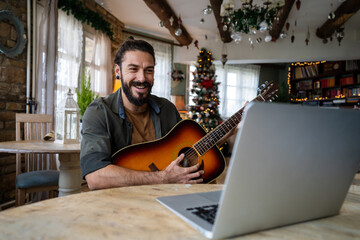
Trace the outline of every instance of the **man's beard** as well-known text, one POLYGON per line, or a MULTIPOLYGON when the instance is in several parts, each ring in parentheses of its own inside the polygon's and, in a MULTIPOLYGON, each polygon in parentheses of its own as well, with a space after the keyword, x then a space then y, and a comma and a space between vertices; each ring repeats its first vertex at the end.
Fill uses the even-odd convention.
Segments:
POLYGON ((123 78, 121 75, 121 83, 122 89, 124 92, 130 103, 131 103, 137 106, 141 106, 147 102, 150 97, 150 94, 152 87, 148 82, 144 82, 142 83, 134 81, 130 81, 129 84, 130 85, 125 84, 123 80, 123 78), (136 97, 132 95, 131 90, 130 91, 131 86, 138 86, 140 85, 144 85, 145 87, 149 87, 150 89, 149 93, 145 95, 146 94, 139 94, 139 97, 136 97))

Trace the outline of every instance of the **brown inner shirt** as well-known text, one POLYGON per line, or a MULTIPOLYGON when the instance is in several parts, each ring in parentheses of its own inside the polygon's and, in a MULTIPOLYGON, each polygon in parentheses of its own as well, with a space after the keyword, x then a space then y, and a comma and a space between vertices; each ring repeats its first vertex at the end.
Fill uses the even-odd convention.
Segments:
POLYGON ((133 126, 132 137, 132 144, 140 143, 145 142, 151 141, 156 139, 155 130, 152 119, 150 115, 150 111, 148 107, 147 110, 143 112, 133 112, 126 108, 124 108, 125 110, 126 115, 129 119, 131 122, 133 126))

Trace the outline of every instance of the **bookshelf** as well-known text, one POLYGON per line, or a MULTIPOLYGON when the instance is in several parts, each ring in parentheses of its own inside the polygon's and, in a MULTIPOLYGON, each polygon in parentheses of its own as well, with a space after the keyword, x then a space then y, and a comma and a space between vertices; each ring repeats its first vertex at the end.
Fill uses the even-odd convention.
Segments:
POLYGON ((324 61, 314 62, 292 63, 289 69, 289 92, 292 103, 298 103, 322 106, 348 106, 353 105, 360 100, 360 60, 349 60, 347 61, 324 61))

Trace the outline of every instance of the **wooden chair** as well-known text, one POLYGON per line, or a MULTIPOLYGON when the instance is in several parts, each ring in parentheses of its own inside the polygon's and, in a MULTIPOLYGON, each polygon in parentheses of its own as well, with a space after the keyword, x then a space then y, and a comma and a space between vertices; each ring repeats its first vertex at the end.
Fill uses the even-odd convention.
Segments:
MULTIPOLYGON (((48 192, 48 197, 53 197, 57 195, 58 187, 59 173, 56 166, 56 159, 54 154, 22 154, 18 153, 16 156, 16 206, 24 205, 27 202, 33 202, 35 194, 33 193, 48 192)), ((42 140, 45 135, 52 130, 52 115, 34 114, 24 114, 18 113, 16 116, 16 141, 27 140, 42 140)), ((37 197, 39 198, 39 193, 37 197)))

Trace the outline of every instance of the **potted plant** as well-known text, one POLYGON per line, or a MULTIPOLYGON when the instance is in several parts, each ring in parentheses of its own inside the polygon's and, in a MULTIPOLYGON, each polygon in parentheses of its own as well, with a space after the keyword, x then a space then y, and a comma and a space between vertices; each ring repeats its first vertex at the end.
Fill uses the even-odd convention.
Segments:
POLYGON ((96 95, 95 94, 91 89, 91 85, 90 76, 89 72, 88 72, 84 70, 82 76, 81 74, 80 91, 77 88, 76 90, 77 98, 78 98, 77 102, 80 110, 80 122, 82 118, 88 105, 96 98, 100 96, 96 95))

